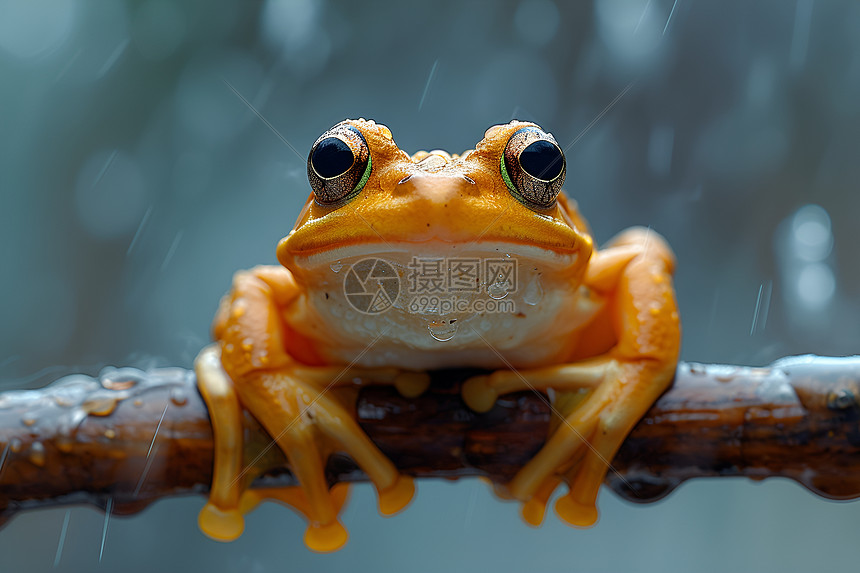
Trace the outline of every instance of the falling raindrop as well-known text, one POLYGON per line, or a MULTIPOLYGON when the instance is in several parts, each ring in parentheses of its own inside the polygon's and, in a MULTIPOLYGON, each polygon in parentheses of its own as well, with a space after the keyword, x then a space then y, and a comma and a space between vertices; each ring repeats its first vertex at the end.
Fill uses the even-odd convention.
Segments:
POLYGON ((342 269, 344 265, 343 264, 340 260, 337 261, 330 264, 330 269, 335 273, 339 273, 342 269))
POLYGON ((64 521, 62 527, 57 549, 54 560, 53 565, 56 568, 60 561, 62 554, 64 546, 65 540, 70 518, 70 510, 67 510, 65 516, 64 521))
POLYGON ((2 454, 0 454, 0 474, 2 474, 3 467, 5 463, 7 457, 9 453, 11 444, 7 443, 5 447, 3 449, 2 454))
POLYGON ((109 498, 106 505, 105 512, 105 518, 102 535, 101 543, 99 553, 99 562, 101 562, 103 556, 105 544, 109 523, 110 517, 113 507, 113 498, 109 498))

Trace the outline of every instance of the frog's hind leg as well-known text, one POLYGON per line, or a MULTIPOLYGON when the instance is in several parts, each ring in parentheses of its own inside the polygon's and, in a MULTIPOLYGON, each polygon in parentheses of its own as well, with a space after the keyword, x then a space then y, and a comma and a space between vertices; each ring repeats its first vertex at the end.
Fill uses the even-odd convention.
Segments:
POLYGON ((217 540, 228 541, 238 538, 244 529, 244 520, 239 507, 242 484, 239 478, 243 452, 243 431, 240 406, 232 381, 222 369, 217 345, 210 345, 199 354, 195 362, 195 369, 199 389, 207 405, 212 424, 214 437, 214 452, 213 475, 209 499, 198 517, 199 526, 204 533, 217 540))
MULTIPOLYGON (((199 515, 199 525, 206 534, 218 540, 229 541, 240 536, 244 528, 243 516, 264 500, 278 501, 294 509, 307 518, 309 525, 304 541, 313 550, 323 552, 334 551, 346 542, 348 534, 337 518, 347 496, 348 484, 336 484, 330 490, 324 473, 324 456, 320 449, 320 436, 346 450, 370 477, 378 490, 380 513, 391 516, 404 508, 412 498, 414 486, 411 478, 399 475, 395 467, 364 434, 346 409, 316 385, 338 372, 327 368, 317 369, 298 367, 291 371, 262 372, 246 376, 238 387, 222 369, 217 345, 202 351, 195 363, 199 386, 212 416, 215 446, 214 470, 210 499, 199 515), (300 486, 242 491, 256 474, 241 467, 243 459, 243 427, 241 421, 240 399, 254 414, 285 454, 300 486), (300 382, 298 378, 308 378, 308 383, 300 382)), ((390 369, 357 370, 342 378, 351 381, 354 374, 385 383, 406 380, 414 386, 423 384, 423 377, 390 369)))
MULTIPOLYGON (((540 526, 543 520, 549 500, 559 485, 566 481, 571 481, 558 475, 551 475, 542 482, 537 488, 534 494, 526 501, 521 505, 521 516, 526 523, 534 527, 540 526)), ((562 469, 558 472, 567 476, 571 476, 575 475, 585 455, 587 448, 579 448, 570 460, 566 469, 562 469)), ((512 497, 508 490, 508 498, 512 497)))
POLYGON ((274 420, 270 417, 257 412, 257 416, 286 455, 291 468, 301 487, 297 490, 293 488, 288 488, 280 493, 276 491, 272 497, 295 508, 307 517, 309 524, 304 540, 307 546, 313 550, 321 552, 334 551, 346 543, 348 536, 347 531, 338 519, 338 507, 329 488, 324 471, 324 461, 320 452, 313 427, 301 418, 284 416, 279 420, 274 420))
POLYGON ((347 534, 338 518, 340 488, 329 489, 324 470, 325 456, 319 445, 326 444, 346 452, 370 478, 378 491, 380 512, 384 515, 391 515, 403 509, 413 497, 414 487, 411 477, 400 475, 395 467, 370 440, 358 425, 353 416, 329 390, 332 382, 322 388, 316 380, 307 380, 299 374, 307 367, 294 367, 254 373, 243 378, 243 383, 237 386, 242 404, 251 411, 288 458, 289 464, 303 491, 286 492, 276 499, 296 508, 308 518, 309 526, 304 541, 313 550, 323 552, 334 551, 346 542, 347 534))
POLYGON ((607 383, 615 385, 618 390, 618 396, 600 415, 596 432, 580 465, 569 473, 569 492, 557 500, 555 507, 556 513, 569 524, 580 527, 589 527, 597 521, 598 514, 596 504, 599 488, 612 466, 610 462, 631 430, 663 391, 665 384, 640 384, 641 379, 671 379, 671 373, 665 372, 666 368, 652 362, 623 364, 618 378, 607 383))
MULTIPOLYGON (((521 469, 508 486, 509 494, 526 503, 523 516, 531 523, 541 516, 553 478, 564 475, 570 486, 570 493, 558 500, 556 510, 565 521, 577 526, 591 526, 597 521, 596 497, 613 457, 628 433, 671 382, 677 362, 680 342, 680 327, 671 279, 675 259, 665 241, 650 230, 634 228, 619 235, 601 257, 601 261, 586 279, 586 285, 609 296, 607 318, 614 334, 615 344, 602 354, 588 360, 520 372, 504 371, 468 380, 463 389, 464 400, 477 411, 489 410, 498 395, 516 390, 550 388, 556 391, 555 408, 564 419, 551 433, 543 448, 521 469), (582 459, 571 466, 578 455, 582 459)), ((602 323, 595 323, 588 328, 600 328, 602 323)))
MULTIPOLYGON (((241 494, 240 511, 244 514, 249 513, 264 501, 272 501, 279 502, 302 515, 309 522, 313 519, 314 511, 304 489, 300 486, 284 487, 250 489, 241 494)), ((330 493, 335 511, 338 515, 348 499, 350 487, 348 483, 338 483, 331 486, 330 493)))
POLYGON ((517 474, 508 486, 511 495, 526 503, 535 496, 546 481, 558 474, 561 468, 569 465, 571 461, 582 455, 581 450, 590 446, 590 441, 598 425, 600 414, 612 398, 604 384, 592 392, 581 405, 563 419, 541 449, 517 474))
MULTIPOLYGON (((195 362, 195 369, 200 389, 208 408, 212 422, 215 446, 212 483, 209 500, 199 514, 198 522, 202 532, 219 541, 230 541, 239 537, 244 529, 244 515, 250 512, 261 502, 267 499, 278 501, 296 510, 307 518, 311 525, 306 536, 306 544, 319 551, 333 550, 343 545, 348 537, 346 531, 336 518, 346 498, 347 486, 332 488, 331 493, 319 490, 321 467, 322 463, 295 463, 296 454, 289 460, 301 483, 308 483, 312 491, 306 491, 301 487, 272 488, 242 491, 257 473, 249 468, 242 468, 244 446, 239 399, 234 384, 221 366, 220 353, 215 344, 202 351, 195 362), (318 466, 320 470, 319 476, 312 473, 318 466)), ((315 442, 307 439, 307 432, 298 435, 294 441, 300 445, 292 449, 301 451, 305 460, 319 459, 315 442)))

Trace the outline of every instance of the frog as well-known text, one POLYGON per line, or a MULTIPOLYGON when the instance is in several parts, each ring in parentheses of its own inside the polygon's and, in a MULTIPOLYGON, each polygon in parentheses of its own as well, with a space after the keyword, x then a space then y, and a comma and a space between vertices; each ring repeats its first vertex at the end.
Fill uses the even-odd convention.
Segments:
POLYGON ((339 516, 347 495, 346 484, 329 485, 325 472, 327 460, 335 452, 348 454, 375 487, 382 516, 396 515, 410 503, 416 489, 412 477, 402 474, 365 434, 356 421, 356 389, 366 385, 391 385, 407 398, 420 396, 430 386, 429 370, 448 368, 480 368, 460 386, 461 398, 478 416, 492 409, 499 396, 528 390, 540 393, 554 415, 543 446, 508 483, 496 484, 496 494, 521 502, 521 515, 528 525, 539 526, 555 489, 568 484, 553 506, 562 521, 576 527, 590 527, 598 520, 597 493, 624 438, 672 381, 680 352, 681 328, 673 281, 676 258, 666 240, 649 227, 632 227, 598 248, 574 198, 562 189, 567 169, 565 154, 553 135, 534 123, 516 120, 489 128, 474 148, 459 155, 437 150, 408 154, 398 147, 389 128, 370 119, 338 122, 313 143, 306 163, 311 192, 290 233, 277 244, 277 265, 262 265, 235 274, 230 292, 221 301, 213 323, 214 342, 194 360, 198 384, 212 418, 215 448, 211 493, 197 520, 204 533, 224 542, 242 535, 245 514, 266 499, 281 502, 306 517, 305 545, 317 552, 336 551, 349 539, 339 516), (243 459, 243 411, 257 420, 286 458, 299 486, 250 489, 255 466, 243 459), (441 312, 439 301, 414 305, 419 285, 445 288, 462 287, 460 303, 441 312))

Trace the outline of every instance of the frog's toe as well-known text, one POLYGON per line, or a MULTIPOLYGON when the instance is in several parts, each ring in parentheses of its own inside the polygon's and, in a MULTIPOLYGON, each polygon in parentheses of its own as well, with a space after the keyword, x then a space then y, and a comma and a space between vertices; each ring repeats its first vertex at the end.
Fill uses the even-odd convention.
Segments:
MULTIPOLYGON (((348 540, 348 533, 338 518, 330 519, 324 523, 319 520, 320 513, 301 486, 277 488, 261 488, 244 492, 241 501, 241 513, 248 513, 261 503, 265 501, 272 501, 280 503, 296 511, 308 521, 308 526, 304 536, 305 543, 310 550, 323 553, 335 551, 343 546, 348 540)), ((339 483, 331 487, 328 493, 328 498, 335 515, 339 514, 348 497, 349 489, 349 484, 339 483)))
POLYGON ((557 391, 576 391, 592 389, 596 387, 616 364, 614 360, 608 357, 600 357, 578 363, 553 366, 528 370, 498 370, 486 375, 480 375, 469 378, 463 385, 461 392, 463 399, 473 411, 482 413, 490 410, 499 396, 513 392, 528 390, 536 391, 551 388, 557 391))
POLYGON ((598 521, 598 510, 594 504, 585 504, 577 502, 572 495, 568 494, 561 497, 555 502, 555 510, 558 516, 567 523, 573 526, 585 528, 593 526, 598 521))
POLYGON ((545 501, 534 498, 522 503, 521 512, 521 517, 527 524, 533 527, 539 527, 542 523, 545 515, 546 505, 545 501))
POLYGON ((244 519, 241 511, 237 508, 225 509, 221 509, 211 502, 207 502, 201 511, 198 516, 198 523, 199 527, 207 536, 218 541, 232 541, 240 537, 244 529, 244 519))
POLYGON ((408 398, 416 398, 423 394, 429 387, 431 382, 429 374, 425 372, 404 371, 397 374, 394 380, 394 386, 403 397, 408 398))
POLYGON ((521 515, 524 521, 529 525, 534 527, 538 527, 542 524, 545 514, 547 504, 550 497, 561 482, 561 479, 554 476, 544 481, 532 497, 523 503, 521 509, 521 515))
POLYGON ((470 409, 476 412, 481 413, 489 411, 495 403, 498 397, 498 392, 491 384, 490 376, 482 375, 472 377, 465 382, 462 387, 461 394, 464 401, 470 409))
MULTIPOLYGON (((356 422, 353 414, 329 388, 344 375, 343 369, 292 367, 246 374, 236 386, 221 366, 217 346, 203 351, 196 362, 199 385, 212 417, 215 442, 215 459, 210 501, 201 513, 199 523, 204 532, 216 539, 231 540, 239 536, 243 528, 243 516, 263 500, 272 499, 294 508, 307 518, 310 526, 304 540, 312 550, 324 552, 335 550, 346 542, 347 533, 338 519, 348 489, 338 484, 329 489, 325 473, 326 457, 333 451, 345 451, 370 478, 378 492, 380 513, 385 516, 393 515, 407 506, 414 495, 415 488, 412 478, 400 475, 394 465, 373 443, 356 422), (246 468, 242 472, 243 431, 239 398, 242 403, 261 424, 286 456, 300 487, 242 491, 253 478, 246 468)), ((400 373, 393 368, 349 373, 394 383, 406 395, 418 395, 426 389, 430 378, 424 373, 400 373)))
POLYGON ((304 537, 304 541, 307 547, 312 550, 321 553, 326 553, 336 551, 342 547, 348 541, 348 532, 338 519, 328 524, 311 524, 306 531, 304 537))
POLYGON ((415 491, 414 481, 411 477, 402 475, 397 478, 394 484, 383 490, 378 490, 379 510, 383 516, 391 516, 396 514, 403 510, 412 501, 415 491))
POLYGON ((310 539, 320 541, 312 549, 326 551, 341 537, 334 524, 340 511, 337 500, 330 497, 324 466, 326 457, 330 451, 342 451, 349 455, 371 480, 379 493, 380 512, 384 515, 391 515, 403 509, 412 498, 415 489, 411 478, 401 476, 393 464, 373 443, 335 393, 306 382, 294 372, 285 370, 278 372, 269 372, 245 379, 242 386, 242 400, 286 454, 292 471, 298 480, 307 499, 306 515, 315 531, 309 533, 310 539))

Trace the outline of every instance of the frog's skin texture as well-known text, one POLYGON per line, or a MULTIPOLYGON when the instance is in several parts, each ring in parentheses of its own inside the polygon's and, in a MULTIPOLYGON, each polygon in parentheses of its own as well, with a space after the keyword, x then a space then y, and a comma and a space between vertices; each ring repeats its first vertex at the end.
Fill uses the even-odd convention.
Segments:
MULTIPOLYGON (((386 126, 363 120, 348 120, 326 133, 340 133, 353 149, 353 172, 345 179, 326 183, 313 166, 309 171, 314 189, 293 230, 277 246, 280 267, 264 266, 236 274, 231 292, 223 299, 214 322, 216 344, 202 351, 196 364, 200 388, 208 404, 215 428, 216 454, 211 496, 198 521, 205 533, 219 540, 232 540, 243 532, 243 515, 263 499, 277 499, 302 512, 310 523, 304 540, 313 551, 333 551, 344 544, 348 535, 338 519, 347 486, 327 487, 323 467, 331 451, 346 451, 368 475, 378 491, 380 512, 390 516, 406 506, 415 492, 411 478, 401 475, 359 428, 352 415, 357 384, 393 384, 406 396, 419 395, 429 384, 425 369, 448 367, 483 367, 492 373, 469 379, 462 389, 465 402, 479 413, 490 409, 499 395, 526 389, 548 390, 558 417, 543 449, 498 493, 523 502, 523 518, 533 526, 541 523, 548 498, 562 481, 570 487, 554 506, 563 521, 582 528, 597 522, 596 497, 612 458, 628 432, 671 382, 679 354, 680 326, 671 278, 675 258, 663 238, 649 229, 635 228, 623 232, 598 252, 574 201, 559 191, 565 171, 532 194, 506 149, 523 150, 512 143, 524 128, 533 128, 561 152, 551 137, 532 124, 515 121, 490 128, 475 149, 458 156, 439 151, 409 156, 398 148, 386 126), (351 308, 342 284, 349 266, 370 256, 388 261, 405 283, 406 268, 413 257, 488 259, 504 257, 517 261, 519 288, 505 297, 516 304, 516 312, 465 312, 443 316, 411 311, 398 303, 382 313, 362 314, 351 308), (276 490, 244 490, 256 474, 253 464, 244 465, 240 404, 259 420, 287 457, 301 487, 276 490), (446 336, 430 335, 442 325, 446 336)), ((484 293, 494 285, 479 284, 484 293)))

